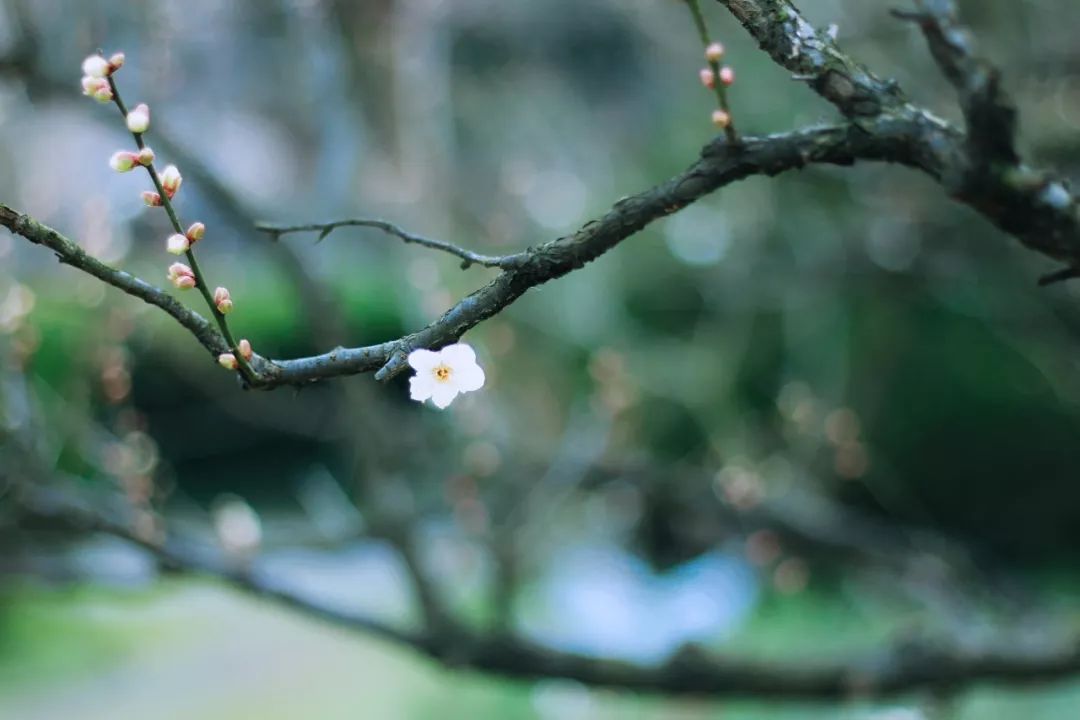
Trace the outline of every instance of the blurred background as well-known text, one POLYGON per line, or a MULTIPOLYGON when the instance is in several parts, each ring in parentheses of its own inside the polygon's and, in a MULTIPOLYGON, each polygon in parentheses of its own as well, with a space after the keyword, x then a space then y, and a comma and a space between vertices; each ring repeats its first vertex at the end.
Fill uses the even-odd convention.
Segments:
MULTIPOLYGON (((1037 290, 1035 278, 1055 267, 947 198, 932 181, 907 169, 866 165, 742 181, 645 230, 586 268, 534 291, 469 334, 489 382, 442 412, 409 401, 406 377, 381 386, 368 375, 264 393, 243 392, 172 319, 56 261, 50 252, 0 230, 0 716, 14 718, 558 718, 1077 718, 1080 679, 1015 689, 986 683, 954 693, 820 703, 660 698, 552 680, 529 683, 449 670, 407 649, 328 625, 197 576, 169 571, 131 543, 21 511, 19 486, 50 488, 117 514, 138 538, 184 537, 319 604, 414 628, 424 615, 413 574, 426 576, 449 614, 479 632, 508 630, 548 648, 657 665, 687 646, 763 661, 844 659, 928 636, 963 648, 989 642, 1047 648, 1080 628, 1080 282, 1037 290)), ((145 175, 112 173, 106 160, 131 142, 116 111, 79 95, 80 60, 98 48, 128 56, 117 80, 126 103, 151 105, 150 146, 185 174, 177 212, 208 227, 199 262, 236 300, 231 325, 266 357, 291 357, 388 340, 422 327, 493 274, 368 231, 342 228, 318 244, 311 234, 271 240, 252 225, 374 216, 485 253, 508 253, 570 233, 617 201, 683 170, 711 138, 712 98, 696 80, 702 52, 685 5, 673 0, 362 0, 159 0, 3 0, 0 4, 0 200, 69 235, 96 257, 164 286, 166 218, 139 202, 145 175)), ((1022 108, 1023 148, 1032 162, 1074 176, 1080 168, 1080 5, 1049 0, 970 0, 959 5, 1022 108)), ((888 17, 894 2, 807 0, 802 10, 817 27, 837 23, 840 45, 945 118, 958 112, 917 31, 888 17)), ((831 108, 769 61, 718 4, 704 3, 711 27, 739 77, 730 94, 738 128, 757 135, 835 119, 831 108)))

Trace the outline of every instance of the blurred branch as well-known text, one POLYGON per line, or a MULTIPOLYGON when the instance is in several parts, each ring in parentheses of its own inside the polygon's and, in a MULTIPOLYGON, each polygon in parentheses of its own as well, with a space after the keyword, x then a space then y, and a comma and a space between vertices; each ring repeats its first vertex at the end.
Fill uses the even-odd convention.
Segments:
POLYGON ((645 667, 617 660, 592 657, 546 649, 517 636, 502 634, 481 634, 449 622, 436 631, 416 632, 400 629, 370 616, 334 610, 283 587, 267 574, 240 567, 174 537, 162 544, 139 536, 124 523, 71 498, 68 493, 47 492, 39 488, 24 488, 17 502, 24 513, 39 520, 61 523, 84 532, 102 533, 121 538, 147 551, 169 570, 213 577, 236 589, 278 603, 311 617, 410 648, 453 668, 468 668, 514 679, 567 678, 591 685, 686 696, 743 697, 795 700, 832 700, 850 697, 884 697, 925 689, 948 691, 979 682, 993 681, 1004 684, 1027 684, 1050 681, 1080 672, 1080 641, 1071 641, 1036 650, 1014 644, 980 648, 949 648, 938 644, 905 642, 880 653, 841 661, 818 659, 805 662, 754 661, 711 656, 695 646, 686 646, 661 666, 645 667))
POLYGON ((318 241, 325 239, 332 231, 340 227, 363 227, 376 228, 387 234, 398 238, 409 244, 415 244, 449 253, 462 259, 461 268, 466 269, 473 264, 489 267, 508 269, 514 267, 523 254, 516 254, 501 256, 489 256, 470 251, 445 241, 432 239, 411 233, 396 225, 385 220, 357 218, 331 222, 288 226, 277 226, 267 223, 257 223, 255 228, 276 238, 281 235, 300 232, 319 232, 318 241))

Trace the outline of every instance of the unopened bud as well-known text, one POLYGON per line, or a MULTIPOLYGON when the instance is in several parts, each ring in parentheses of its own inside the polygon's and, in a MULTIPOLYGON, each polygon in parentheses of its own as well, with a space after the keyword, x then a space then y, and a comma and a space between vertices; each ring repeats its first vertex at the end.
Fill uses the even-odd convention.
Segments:
POLYGON ((111 101, 113 97, 112 91, 108 81, 104 78, 97 78, 85 75, 82 79, 83 94, 103 103, 111 101))
POLYGON ((144 191, 140 194, 145 205, 149 207, 158 207, 162 205, 161 197, 157 192, 149 191, 144 191))
POLYGON ((230 294, 227 288, 221 287, 217 287, 214 292, 213 297, 215 305, 220 313, 227 314, 233 310, 233 302, 230 294))
POLYGON ((205 225, 201 222, 195 222, 186 230, 186 237, 193 243, 194 243, 203 238, 205 234, 205 225))
POLYGON ((123 52, 118 52, 109 57, 109 73, 114 72, 122 67, 125 60, 125 56, 123 52))
POLYGON ((711 89, 715 87, 716 80, 716 76, 711 68, 703 68, 699 70, 699 75, 701 83, 707 88, 711 89))
POLYGON ((182 263, 174 263, 168 267, 168 278, 177 288, 183 290, 195 287, 196 283, 194 273, 190 267, 182 263))
POLYGON ((143 166, 149 166, 153 164, 155 157, 155 155, 152 149, 148 147, 144 147, 138 152, 137 157, 138 163, 143 166))
POLYGON ((253 351, 250 342, 246 339, 241 339, 238 343, 237 349, 239 350, 241 356, 246 360, 250 361, 253 355, 253 351))
POLYGON ((82 72, 87 76, 94 78, 104 78, 110 73, 110 62, 100 55, 95 54, 85 58, 82 64, 82 72))
POLYGON ((172 199, 180 187, 182 181, 182 177, 175 165, 167 165, 164 169, 160 177, 160 181, 165 192, 168 198, 172 199))
POLYGON ((713 123, 717 128, 724 129, 730 126, 731 120, 730 114, 721 109, 713 111, 711 118, 713 123))
POLYGON ((109 164, 112 169, 118 172, 126 172, 131 170, 139 160, 138 156, 133 153, 125 151, 118 151, 110 157, 109 164))
POLYGON ((718 42, 713 42, 706 47, 705 52, 705 58, 710 62, 714 63, 719 62, 724 55, 724 48, 722 44, 718 42))
POLYGON ((173 234, 168 237, 166 248, 169 253, 176 255, 181 255, 187 252, 190 247, 190 243, 187 237, 181 234, 173 234))
POLYGON ((234 370, 238 369, 238 361, 233 353, 223 353, 218 356, 218 363, 224 368, 228 370, 234 370))
POLYGON ((142 133, 146 132, 149 126, 150 118, 149 107, 145 104, 139 104, 130 112, 126 115, 126 123, 129 130, 133 133, 142 133))
POLYGON ((735 80, 735 71, 729 66, 725 66, 720 69, 719 78, 721 83, 726 86, 731 86, 735 80))

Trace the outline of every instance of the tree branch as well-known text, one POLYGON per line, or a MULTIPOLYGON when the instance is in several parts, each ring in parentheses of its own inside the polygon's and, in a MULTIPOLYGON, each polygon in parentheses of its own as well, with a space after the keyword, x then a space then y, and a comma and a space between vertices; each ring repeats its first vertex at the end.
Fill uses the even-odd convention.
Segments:
POLYGON ((743 660, 715 656, 689 644, 661 665, 652 667, 548 649, 511 634, 481 634, 455 623, 442 626, 437 632, 418 632, 398 628, 370 616, 334 610, 280 585, 269 575, 237 566, 174 537, 162 544, 140 537, 124 523, 62 493, 26 488, 18 499, 21 512, 37 519, 60 523, 83 532, 102 533, 121 538, 145 550, 171 571, 209 576, 250 595, 278 603, 319 620, 412 649, 451 668, 465 668, 516 679, 566 678, 594 686, 687 696, 829 701, 853 697, 887 697, 920 690, 949 691, 978 683, 1029 684, 1053 681, 1080 671, 1080 639, 1036 650, 1005 643, 999 647, 951 648, 938 644, 903 642, 885 652, 842 660, 818 659, 810 662, 743 660))
POLYGON ((79 246, 53 229, 0 203, 0 225, 32 242, 49 248, 55 253, 60 262, 83 271, 122 291, 160 308, 170 315, 194 335, 197 340, 213 355, 228 351, 228 346, 224 339, 211 323, 199 314, 189 309, 162 289, 152 285, 129 273, 112 268, 89 255, 79 246))
MULTIPOLYGON (((360 348, 338 348, 317 356, 269 362, 257 358, 250 386, 263 389, 308 383, 332 377, 376 371, 376 379, 387 380, 405 369, 408 352, 419 347, 435 349, 457 341, 466 331, 506 308, 526 291, 582 267, 653 222, 730 183, 754 175, 773 175, 813 163, 848 165, 861 160, 891 161, 917 168, 941 183, 951 196, 969 206, 1032 249, 1080 268, 1080 215, 1075 198, 1060 180, 1021 164, 1011 149, 1012 120, 994 74, 983 61, 975 60, 948 0, 919 0, 921 12, 905 16, 919 20, 947 76, 960 87, 969 119, 967 136, 923 109, 908 104, 895 84, 881 80, 839 50, 829 35, 815 32, 789 0, 721 0, 779 64, 810 79, 813 87, 853 120, 851 124, 813 128, 765 137, 747 137, 736 147, 719 138, 704 148, 700 159, 681 174, 660 185, 619 201, 604 217, 589 222, 576 233, 509 256, 482 256, 442 241, 421 238, 384 221, 359 219, 292 227, 263 226, 267 232, 330 231, 345 224, 377 227, 402 239, 452 253, 464 260, 501 268, 503 273, 459 302, 427 327, 398 339, 360 348), (996 126, 1006 137, 977 139, 996 126), (975 120, 979 113, 998 112, 1000 120, 975 120)), ((219 334, 205 332, 205 322, 153 288, 91 272, 114 285, 166 309, 192 331, 208 349, 222 346, 219 334)), ((7 209, 0 222, 14 230, 44 228, 7 209)), ((46 228, 55 246, 76 246, 46 228)), ((78 267, 88 268, 86 255, 69 255, 78 267)))
POLYGON ((792 72, 798 79, 806 80, 817 93, 837 107, 846 116, 854 118, 875 116, 885 111, 903 106, 906 101, 896 84, 878 77, 862 65, 841 51, 833 38, 817 30, 806 20, 790 0, 719 0, 757 41, 760 47, 779 65, 792 72))
POLYGON ((959 95, 966 125, 966 134, 953 129, 924 110, 909 104, 896 84, 880 80, 860 64, 840 51, 835 42, 805 21, 791 0, 720 0, 779 65, 810 80, 812 88, 857 122, 864 123, 859 117, 883 113, 913 119, 918 116, 941 125, 942 133, 929 141, 945 143, 935 151, 944 159, 938 178, 951 197, 970 206, 1002 230, 1018 238, 1026 247, 1080 268, 1080 212, 1075 194, 1050 173, 1025 166, 1015 149, 1015 110, 1001 87, 997 68, 975 56, 970 33, 959 24, 952 0, 915 0, 917 10, 896 12, 900 17, 916 21, 926 36, 934 58, 959 95))
POLYGON ((520 258, 521 254, 494 256, 475 253, 448 242, 424 237, 407 231, 399 226, 385 220, 366 218, 355 218, 330 222, 287 226, 279 226, 268 223, 256 223, 256 229, 276 237, 297 232, 319 232, 318 241, 325 239, 331 232, 340 227, 366 227, 378 229, 387 234, 398 238, 409 244, 416 244, 448 253, 460 258, 462 270, 474 264, 489 267, 507 269, 514 267, 520 258))

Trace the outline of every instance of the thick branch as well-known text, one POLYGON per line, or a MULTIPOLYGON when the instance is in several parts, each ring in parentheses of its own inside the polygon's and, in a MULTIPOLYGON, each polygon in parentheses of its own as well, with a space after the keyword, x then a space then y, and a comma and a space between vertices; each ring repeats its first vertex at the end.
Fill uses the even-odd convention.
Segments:
POLYGON ((790 71, 799 79, 807 80, 815 91, 849 117, 871 117, 903 105, 906 101, 894 83, 879 78, 862 65, 841 51, 832 37, 827 33, 816 30, 802 15, 790 0, 719 0, 757 41, 760 47, 779 65, 790 71))
POLYGON ((448 625, 437 633, 405 631, 371 617, 332 609, 296 594, 263 573, 242 569, 173 538, 164 545, 141 538, 124 524, 60 493, 47 493, 37 489, 18 499, 22 510, 35 518, 63 523, 83 531, 110 534, 139 546, 171 570, 214 577, 233 588, 280 604, 323 621, 408 647, 453 668, 465 668, 520 679, 567 678, 590 685, 677 695, 831 701, 852 697, 885 697, 918 690, 953 690, 980 682, 1026 684, 1051 681, 1080 672, 1080 642, 1069 642, 1035 651, 1011 645, 976 649, 947 649, 938 645, 902 644, 887 652, 843 661, 820 659, 805 663, 740 660, 716 657, 688 645, 661 666, 651 667, 547 649, 512 635, 483 635, 458 625, 448 625))
MULTIPOLYGON (((1076 197, 1062 181, 1048 172, 1032 169, 1024 164, 1016 148, 1016 108, 1001 86, 999 70, 989 62, 977 56, 971 34, 959 21, 955 4, 950 0, 915 0, 917 11, 894 13, 899 16, 916 22, 925 36, 934 59, 956 91, 966 124, 966 136, 962 157, 948 179, 947 188, 952 195, 988 216, 1001 228, 1019 238, 1026 246, 1066 262, 1072 267, 1080 266, 1080 210, 1076 197)), ((1067 271, 1061 277, 1071 276, 1067 271)))
POLYGON ((812 163, 851 164, 858 160, 883 160, 916 166, 938 178, 944 172, 949 157, 939 151, 948 144, 930 142, 929 137, 944 134, 944 129, 920 117, 903 121, 890 117, 866 122, 866 127, 831 126, 763 137, 745 137, 737 149, 720 139, 705 148, 700 159, 681 174, 656 187, 619 201, 604 217, 589 222, 575 234, 545 243, 515 256, 515 265, 461 301, 430 326, 398 340, 361 348, 339 348, 319 356, 275 362, 268 384, 299 383, 380 369, 376 379, 386 379, 405 369, 407 352, 417 347, 436 348, 456 341, 466 331, 510 305, 526 291, 584 266, 657 219, 663 218, 723 186, 754 175, 774 175, 812 163))
POLYGON ((473 252, 448 242, 424 237, 407 231, 393 223, 380 219, 356 218, 330 222, 287 226, 278 226, 268 223, 258 223, 255 228, 275 237, 296 232, 318 232, 320 242, 338 227, 366 227, 378 229, 391 236, 399 238, 407 244, 411 243, 438 250, 454 255, 462 260, 461 267, 465 269, 474 264, 489 267, 508 269, 515 265, 521 255, 491 256, 473 252))
POLYGON ((957 90, 967 128, 968 148, 973 172, 981 172, 996 163, 1015 164, 1020 159, 1014 146, 1016 130, 1016 109, 1000 85, 1000 72, 992 64, 974 55, 974 41, 970 32, 960 24, 955 6, 950 0, 914 0, 918 10, 914 12, 892 11, 896 16, 916 22, 926 37, 931 54, 947 79, 957 90))

